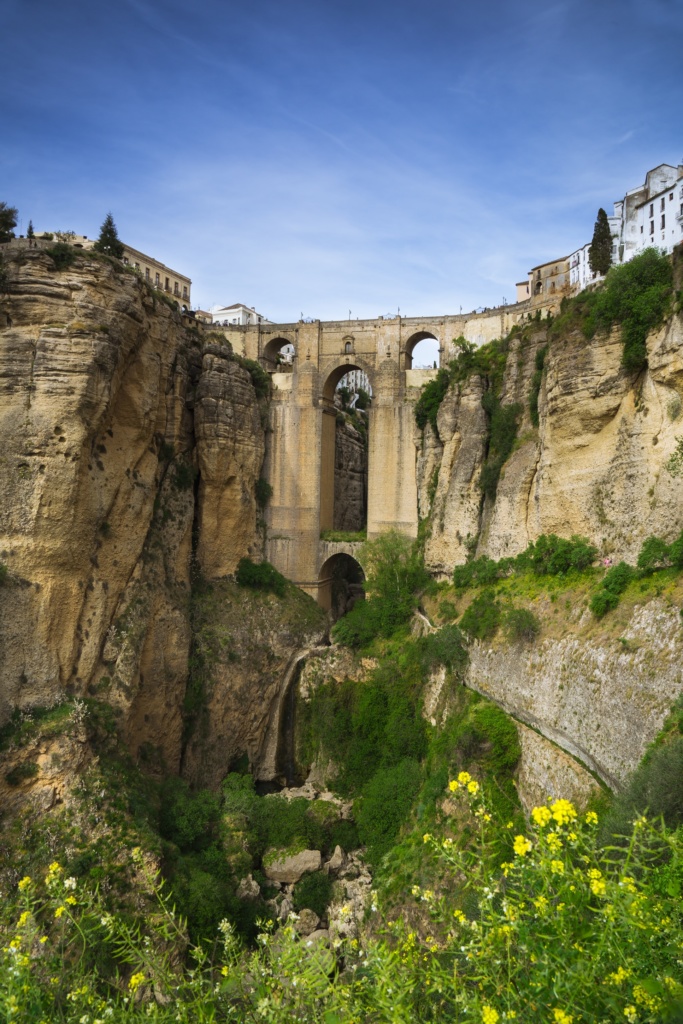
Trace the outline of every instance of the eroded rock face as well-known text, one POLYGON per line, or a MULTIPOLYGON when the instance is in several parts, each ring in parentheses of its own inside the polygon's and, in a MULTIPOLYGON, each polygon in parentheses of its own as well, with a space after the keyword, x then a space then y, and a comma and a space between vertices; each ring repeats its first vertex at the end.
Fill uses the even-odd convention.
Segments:
POLYGON ((198 382, 195 403, 195 426, 200 477, 198 503, 199 538, 197 556, 203 571, 210 578, 222 577, 234 571, 240 559, 255 546, 256 534, 256 510, 255 485, 260 473, 265 451, 265 437, 259 406, 254 400, 254 391, 249 375, 229 357, 229 349, 211 345, 203 353, 201 375, 198 382))
MULTIPOLYGON (((647 746, 660 730, 671 707, 683 687, 683 631, 678 607, 670 607, 656 598, 644 606, 636 606, 618 636, 591 635, 592 615, 587 609, 577 631, 563 638, 541 640, 530 646, 474 643, 470 649, 470 661, 465 677, 465 683, 495 701, 516 718, 527 723, 595 771, 612 788, 617 790, 639 763, 647 746)), ((546 785, 540 778, 539 787, 546 785)))
POLYGON ((264 444, 258 404, 249 374, 221 352, 202 351, 202 338, 184 327, 180 315, 158 300, 136 276, 106 261, 78 255, 70 268, 58 272, 46 253, 28 250, 5 262, 10 288, 0 307, 0 398, 0 559, 10 571, 0 591, 0 723, 17 707, 48 706, 68 695, 99 694, 121 711, 121 728, 134 754, 153 747, 168 770, 178 769, 181 750, 181 711, 188 674, 190 569, 197 466, 206 511, 199 525, 198 542, 206 575, 227 571, 252 546, 256 532, 255 500, 243 498, 259 474, 264 444), (240 474, 240 495, 234 492, 234 475, 240 474))
POLYGON ((649 368, 641 375, 628 374, 621 368, 622 346, 619 330, 587 341, 579 331, 549 344, 539 402, 539 428, 531 426, 528 401, 536 351, 548 340, 541 330, 523 342, 513 337, 507 359, 501 397, 503 404, 520 403, 521 416, 515 449, 503 468, 494 503, 484 502, 477 482, 486 456, 487 430, 481 399, 483 384, 479 377, 451 388, 438 413, 438 439, 428 426, 418 442, 419 514, 432 513, 432 528, 424 550, 429 568, 445 575, 468 556, 466 538, 478 539, 477 552, 496 559, 517 554, 542 533, 586 535, 606 553, 634 562, 644 539, 652 533, 669 541, 680 532, 683 480, 671 477, 664 467, 683 429, 678 412, 683 385, 683 320, 679 314, 647 339, 649 368))

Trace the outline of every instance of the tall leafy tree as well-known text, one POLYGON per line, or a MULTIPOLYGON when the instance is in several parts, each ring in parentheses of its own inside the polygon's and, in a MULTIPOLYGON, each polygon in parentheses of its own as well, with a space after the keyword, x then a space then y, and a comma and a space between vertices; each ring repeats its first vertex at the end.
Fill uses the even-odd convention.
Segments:
POLYGON ((602 276, 606 275, 612 263, 612 236, 606 212, 601 207, 598 212, 591 245, 589 251, 589 263, 592 271, 602 276))
POLYGON ((122 258, 124 254, 124 247, 119 238, 116 226, 111 213, 108 213, 101 227, 98 239, 94 245, 94 249, 100 252, 118 259, 122 258))
POLYGON ((13 228, 16 226, 18 213, 17 208, 8 206, 6 202, 0 202, 0 242, 5 242, 11 240, 14 236, 13 228))
POLYGON ((35 237, 35 234, 32 222, 32 220, 29 220, 29 222, 27 230, 27 238, 32 239, 35 237))

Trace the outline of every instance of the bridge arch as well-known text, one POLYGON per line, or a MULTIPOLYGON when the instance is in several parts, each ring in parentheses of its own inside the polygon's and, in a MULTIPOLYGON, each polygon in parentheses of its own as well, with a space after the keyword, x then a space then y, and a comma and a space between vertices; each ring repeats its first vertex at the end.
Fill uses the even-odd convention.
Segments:
POLYGON ((263 348, 262 357, 266 364, 267 369, 274 370, 284 368, 292 364, 296 354, 295 346, 291 340, 281 336, 270 339, 263 348))
POLYGON ((318 602, 326 610, 331 611, 335 621, 351 609, 354 604, 365 597, 363 586, 365 575, 361 565, 355 557, 346 552, 337 552, 328 557, 321 567, 318 577, 318 602))
POLYGON ((432 332, 425 330, 419 330, 413 334, 406 340, 404 348, 405 354, 405 369, 409 370, 413 368, 415 363, 426 359, 429 363, 436 362, 437 366, 440 364, 440 343, 438 337, 432 332), (432 345, 423 345, 424 342, 436 342, 436 346, 432 345))
POLYGON ((333 530, 356 532, 366 529, 367 524, 368 448, 367 437, 370 427, 370 411, 359 413, 348 410, 345 418, 340 403, 335 404, 335 391, 342 378, 354 371, 360 371, 367 379, 371 395, 373 391, 371 374, 361 360, 351 361, 341 356, 321 374, 320 402, 322 417, 319 504, 321 534, 333 530), (350 488, 345 488, 343 475, 345 471, 352 482, 350 488), (355 428, 343 433, 345 420, 355 428), (344 470, 344 450, 351 458, 344 470), (338 451, 338 443, 342 446, 338 451))

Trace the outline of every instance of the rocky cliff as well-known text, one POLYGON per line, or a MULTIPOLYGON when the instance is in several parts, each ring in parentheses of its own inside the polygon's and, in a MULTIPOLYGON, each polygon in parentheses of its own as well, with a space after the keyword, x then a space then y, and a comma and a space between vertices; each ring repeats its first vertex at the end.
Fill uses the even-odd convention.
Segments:
POLYGON ((0 594, 0 725, 14 708, 52 705, 68 695, 102 695, 121 712, 121 728, 134 754, 147 744, 157 748, 168 769, 178 768, 181 752, 182 708, 188 671, 190 575, 194 525, 197 567, 209 578, 227 574, 258 542, 254 488, 263 460, 264 435, 259 404, 249 373, 231 358, 229 347, 204 343, 196 330, 189 330, 173 307, 133 273, 103 258, 75 254, 60 270, 45 252, 28 250, 5 262, 6 293, 0 303, 0 463, 0 560, 8 569, 0 594))
POLYGON ((536 354, 547 342, 547 331, 540 326, 511 337, 500 394, 503 405, 519 404, 521 414, 514 450, 504 465, 494 501, 483 500, 478 481, 488 453, 488 421, 480 400, 489 383, 479 375, 451 387, 437 414, 438 437, 428 424, 418 442, 419 507, 422 518, 431 513, 431 532, 426 544, 426 558, 431 571, 446 575, 472 551, 495 558, 517 554, 542 533, 587 535, 605 553, 634 562, 644 538, 653 533, 670 541, 680 530, 683 480, 673 478, 664 468, 683 430, 680 414, 683 391, 683 319, 679 313, 647 338, 648 368, 637 375, 621 368, 622 344, 619 330, 587 340, 578 329, 552 339, 546 354, 539 398, 539 426, 532 426, 528 403, 536 354))
POLYGON ((336 424, 334 494, 334 530, 357 532, 365 528, 367 513, 367 445, 362 435, 349 421, 336 424))

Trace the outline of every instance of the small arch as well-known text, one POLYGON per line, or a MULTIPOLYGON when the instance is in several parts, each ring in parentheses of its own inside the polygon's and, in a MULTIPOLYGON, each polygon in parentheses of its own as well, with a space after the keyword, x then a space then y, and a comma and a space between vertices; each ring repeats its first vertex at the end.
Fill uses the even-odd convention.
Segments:
POLYGON ((372 396, 372 388, 369 376, 363 367, 356 363, 348 362, 344 362, 330 372, 322 388, 322 395, 324 403, 329 406, 334 403, 335 390, 345 376, 353 371, 358 371, 366 376, 368 382, 366 391, 372 396))
POLYGON ((541 280, 537 280, 535 287, 535 291, 536 295, 541 293, 543 288, 543 284, 541 280))
POLYGON ((440 366, 440 347, 439 342, 435 335, 428 331, 418 331, 409 338, 405 344, 405 366, 407 370, 415 368, 431 368, 440 366))
POLYGON ((365 575, 361 565, 351 554, 341 552, 330 556, 323 564, 318 575, 318 601, 321 606, 330 612, 335 621, 349 611, 358 600, 364 600, 365 596, 364 587, 365 575))
POLYGON ((263 353, 263 358, 266 364, 266 368, 272 372, 278 370, 286 371, 292 368, 296 353, 294 346, 290 340, 282 337, 277 337, 269 341, 264 348, 263 353))

